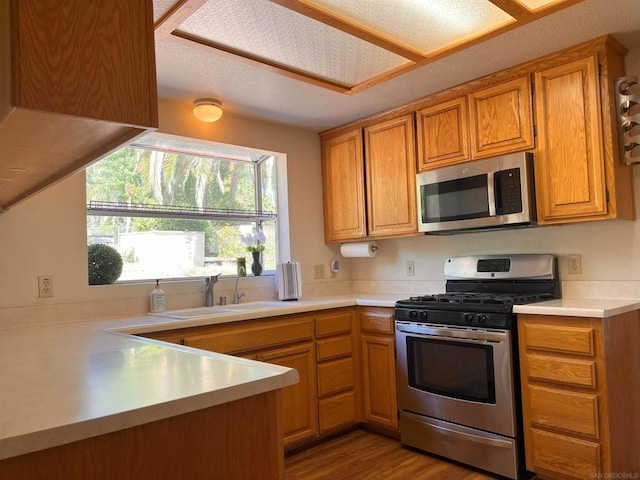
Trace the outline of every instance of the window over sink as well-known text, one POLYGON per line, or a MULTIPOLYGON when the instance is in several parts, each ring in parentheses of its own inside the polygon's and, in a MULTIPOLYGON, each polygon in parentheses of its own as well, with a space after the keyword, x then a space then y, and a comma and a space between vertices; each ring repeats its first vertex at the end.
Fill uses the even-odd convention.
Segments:
POLYGON ((282 154, 157 133, 152 133, 87 168, 86 175, 87 210, 87 244, 101 243, 113 246, 123 257, 123 270, 118 282, 164 279, 179 279, 220 274, 235 275, 237 258, 245 257, 249 276, 252 258, 245 242, 248 234, 259 232, 265 246, 261 256, 264 274, 273 273, 280 258, 288 256, 288 225, 283 224, 287 217, 286 180, 286 156, 282 154))

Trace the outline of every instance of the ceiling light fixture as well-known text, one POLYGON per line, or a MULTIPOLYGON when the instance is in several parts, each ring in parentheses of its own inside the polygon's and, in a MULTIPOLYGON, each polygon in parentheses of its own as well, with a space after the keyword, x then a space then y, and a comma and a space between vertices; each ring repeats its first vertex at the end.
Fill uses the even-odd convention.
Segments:
POLYGON ((195 117, 204 122, 214 122, 220 119, 223 115, 222 104, 219 100, 206 98, 202 98, 194 101, 193 113, 195 117))

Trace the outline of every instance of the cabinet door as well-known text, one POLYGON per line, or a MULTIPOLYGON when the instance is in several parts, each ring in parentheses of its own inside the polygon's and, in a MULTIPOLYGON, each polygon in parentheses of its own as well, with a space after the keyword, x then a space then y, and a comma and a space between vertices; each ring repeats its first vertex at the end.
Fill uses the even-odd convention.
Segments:
POLYGON ((531 91, 529 76, 526 76, 474 92, 469 95, 469 102, 471 129, 471 153, 473 160, 532 148, 534 146, 531 91))
POLYGON ((33 194, 76 172, 158 126, 158 105, 154 45, 153 2, 149 0, 66 0, 62 3, 36 0, 0 1, 0 178, 9 178, 0 189, 0 210, 9 208, 33 194), (15 175, 14 167, 30 173, 15 175))
POLYGON ((325 229, 325 242, 336 242, 366 237, 364 165, 361 128, 358 128, 340 136, 323 140, 322 151, 323 197, 325 229))
POLYGON ((281 420, 285 447, 300 440, 312 438, 317 435, 318 430, 315 371, 315 356, 313 343, 312 342, 297 345, 258 353, 256 360, 296 369, 300 379, 299 383, 283 388, 281 398, 281 420))
POLYGON ((365 157, 366 171, 368 228, 370 237, 412 234, 417 232, 415 172, 415 144, 413 120, 413 113, 365 128, 365 157))
POLYGON ((356 400, 354 390, 343 393, 319 400, 318 404, 319 412, 319 418, 320 432, 323 433, 342 427, 356 423, 356 400))
POLYGON ((363 367, 364 421, 394 429, 398 429, 395 357, 394 336, 362 335, 361 339, 363 367))
POLYGON ((601 120, 597 56, 592 56, 535 73, 538 144, 536 163, 536 186, 539 223, 551 223, 558 221, 577 221, 605 215, 607 211, 605 174, 601 120))
POLYGON ((461 97, 456 99, 425 108, 417 112, 417 137, 418 159, 418 170, 423 171, 435 168, 464 162, 470 160, 469 143, 468 110, 466 97, 461 97))

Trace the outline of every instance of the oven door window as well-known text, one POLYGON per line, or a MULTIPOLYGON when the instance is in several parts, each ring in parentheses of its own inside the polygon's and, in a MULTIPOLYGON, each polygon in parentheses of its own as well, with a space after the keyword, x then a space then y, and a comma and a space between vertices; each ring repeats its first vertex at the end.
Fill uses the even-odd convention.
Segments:
POLYGON ((493 354, 493 350, 491 345, 408 337, 407 342, 408 371, 409 385, 416 389, 458 399, 467 400, 490 404, 495 404, 495 384, 493 354))
POLYGON ((483 174, 459 179, 424 185, 420 185, 420 195, 422 223, 431 223, 488 217, 489 213, 488 186, 487 174, 483 174))

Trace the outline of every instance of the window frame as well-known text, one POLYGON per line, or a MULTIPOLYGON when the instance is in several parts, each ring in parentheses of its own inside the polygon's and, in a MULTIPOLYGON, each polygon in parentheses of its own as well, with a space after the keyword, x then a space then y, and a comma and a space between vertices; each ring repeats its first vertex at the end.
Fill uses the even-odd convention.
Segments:
MULTIPOLYGON (((157 132, 152 132, 123 147, 162 151, 166 153, 188 154, 248 163, 252 163, 254 180, 255 211, 235 211, 228 209, 204 209, 210 211, 202 213, 202 209, 192 208, 188 214, 160 210, 152 212, 143 208, 122 208, 120 204, 107 205, 108 202, 98 202, 87 199, 85 219, 90 216, 105 216, 194 219, 246 222, 261 228, 264 221, 275 221, 276 264, 290 261, 289 216, 287 170, 287 156, 283 153, 264 150, 157 132), (257 162, 231 158, 220 155, 209 155, 202 152, 186 151, 178 149, 165 149, 144 142, 150 139, 162 139, 168 142, 196 144, 204 148, 211 146, 245 152, 249 155, 259 155, 257 162), (275 181, 275 202, 276 212, 262 212, 263 205, 261 164, 270 158, 274 159, 275 181)), ((190 276, 161 278, 165 282, 179 282, 200 281, 209 275, 190 276)), ((154 277, 141 279, 119 280, 114 283, 117 285, 148 283, 156 282, 154 277)), ((260 276, 275 276, 276 269, 265 269, 260 276)), ((232 278, 236 275, 222 275, 221 278, 232 278)), ((150 210, 158 206, 149 204, 150 210)), ((258 278, 248 274, 246 278, 258 278)))

